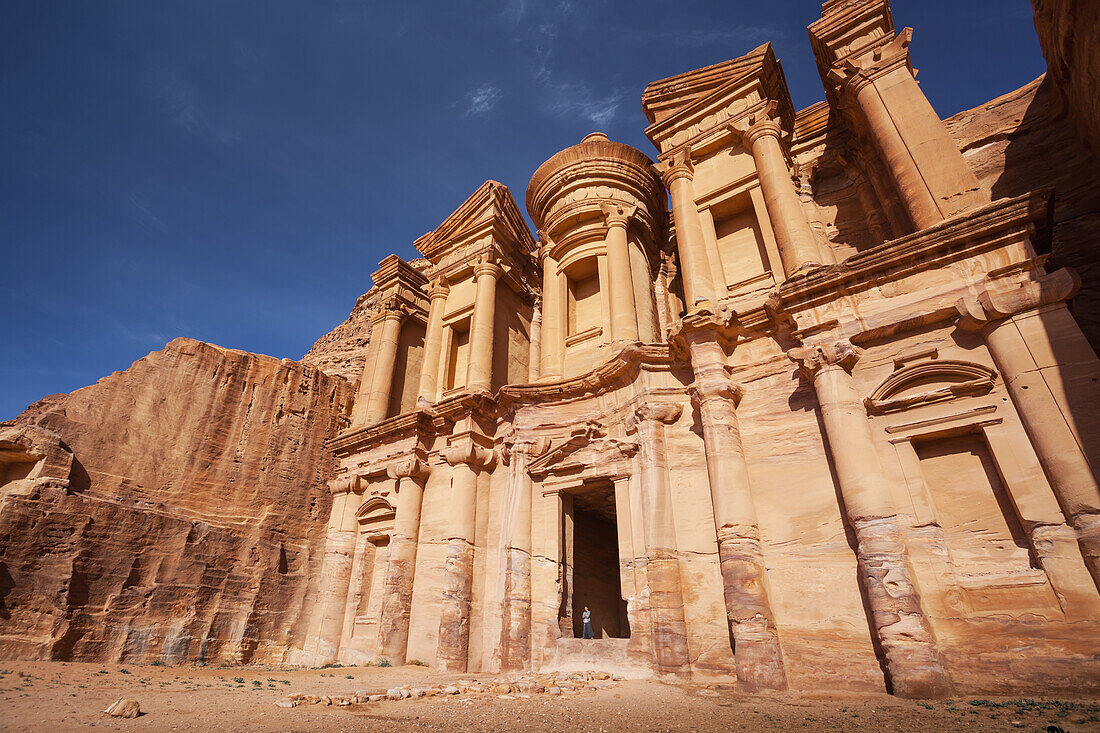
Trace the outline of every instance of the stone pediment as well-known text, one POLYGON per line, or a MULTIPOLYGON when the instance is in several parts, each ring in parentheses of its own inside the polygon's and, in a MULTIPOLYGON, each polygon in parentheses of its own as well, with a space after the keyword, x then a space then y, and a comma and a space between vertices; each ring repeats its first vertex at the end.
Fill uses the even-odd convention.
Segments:
POLYGON ((985 394, 991 391, 996 382, 997 374, 993 369, 983 365, 965 361, 936 359, 906 366, 897 370, 884 380, 865 401, 868 411, 872 414, 881 414, 949 400, 964 396, 985 394))
POLYGON ((638 446, 636 442, 607 437, 602 429, 593 422, 575 429, 569 437, 559 441, 553 441, 550 448, 545 454, 534 460, 527 467, 528 473, 537 481, 542 481, 552 476, 561 476, 587 471, 590 477, 610 478, 629 474, 629 459, 637 452, 638 446))
POLYGON ((764 57, 770 50, 770 44, 766 43, 741 57, 651 82, 645 89, 642 96, 643 110, 651 123, 660 122, 719 88, 740 77, 762 62, 764 57))
MULTIPOLYGON (((668 83, 665 94, 653 96, 651 103, 657 106, 660 95, 660 105, 653 108, 655 121, 645 130, 645 134, 663 154, 685 143, 700 144, 697 139, 711 131, 724 130, 725 125, 773 101, 782 126, 786 131, 793 128, 794 112, 782 68, 768 43, 746 56, 729 62, 721 73, 713 72, 694 84, 690 78, 677 83, 675 77, 654 84, 668 83)), ((711 141, 705 140, 702 147, 708 146, 711 141)))
POLYGON ((536 244, 508 188, 500 183, 490 180, 481 185, 462 205, 434 230, 418 238, 413 245, 433 264, 438 264, 453 247, 490 235, 497 246, 502 246, 527 254, 535 252, 536 244))

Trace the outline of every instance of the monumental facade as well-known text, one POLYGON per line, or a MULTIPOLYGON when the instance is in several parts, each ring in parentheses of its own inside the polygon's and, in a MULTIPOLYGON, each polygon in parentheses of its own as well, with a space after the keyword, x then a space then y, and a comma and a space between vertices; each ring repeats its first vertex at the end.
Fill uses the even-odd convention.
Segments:
POLYGON ((1036 190, 993 201, 920 89, 910 60, 911 29, 895 29, 886 0, 831 0, 808 29, 827 100, 797 112, 769 44, 734 60, 653 82, 641 96, 656 159, 596 132, 540 165, 525 192, 533 236, 507 188, 489 180, 441 225, 415 242, 424 262, 385 258, 374 275, 372 334, 348 427, 326 443, 336 462, 327 539, 301 659, 312 663, 422 660, 445 670, 476 671, 554 668, 600 658, 656 675, 733 675, 744 689, 884 689, 917 698, 1009 686, 1090 689, 1100 677, 1100 417, 1100 362, 1066 306, 1081 284, 1073 270, 1048 266, 1051 191, 1036 190), (597 640, 580 641, 580 609, 591 608, 597 640))
POLYGON ((1050 66, 1046 77, 941 122, 915 80, 908 29, 897 29, 885 0, 830 0, 808 28, 826 99, 796 111, 772 47, 651 83, 641 95, 653 157, 594 132, 535 169, 523 201, 534 232, 506 187, 486 181, 447 220, 415 242, 422 259, 385 258, 349 317, 297 362, 181 339, 84 389, 45 397, 0 427, 0 657, 115 663, 306 664, 420 661, 453 672, 591 669, 736 682, 739 690, 882 691, 918 698, 981 693, 1094 694, 1100 690, 1100 361, 1099 177, 1092 109, 1098 24, 1088 23, 1084 0, 1035 0, 1036 21, 1050 66), (581 639, 586 605, 597 639, 581 639))

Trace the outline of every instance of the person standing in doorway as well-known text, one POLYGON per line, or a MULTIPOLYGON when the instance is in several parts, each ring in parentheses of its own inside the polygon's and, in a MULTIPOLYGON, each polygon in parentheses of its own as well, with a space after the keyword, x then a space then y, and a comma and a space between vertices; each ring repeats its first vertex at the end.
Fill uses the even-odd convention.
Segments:
POLYGON ((585 606, 582 614, 583 630, 582 639, 594 639, 593 629, 591 623, 591 613, 588 607, 585 606))

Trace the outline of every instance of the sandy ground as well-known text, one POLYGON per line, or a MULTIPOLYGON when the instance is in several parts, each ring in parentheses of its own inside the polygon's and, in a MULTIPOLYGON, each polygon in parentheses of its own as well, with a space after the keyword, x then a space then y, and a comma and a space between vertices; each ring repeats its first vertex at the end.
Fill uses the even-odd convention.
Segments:
POLYGON ((962 699, 924 703, 879 696, 744 695, 731 691, 727 685, 675 684, 639 680, 616 682, 600 689, 556 697, 502 698, 491 694, 468 694, 370 703, 346 707, 303 705, 288 709, 276 707, 274 701, 290 694, 349 695, 359 690, 381 691, 398 685, 429 686, 494 676, 446 674, 420 667, 300 669, 166 667, 47 662, 0 662, 0 730, 61 732, 92 727, 105 730, 352 731, 677 731, 710 730, 755 731, 1005 731, 1045 731, 1052 724, 1066 731, 1100 731, 1100 700, 962 699), (114 719, 101 713, 112 701, 122 697, 137 699, 145 714, 134 720, 114 719))

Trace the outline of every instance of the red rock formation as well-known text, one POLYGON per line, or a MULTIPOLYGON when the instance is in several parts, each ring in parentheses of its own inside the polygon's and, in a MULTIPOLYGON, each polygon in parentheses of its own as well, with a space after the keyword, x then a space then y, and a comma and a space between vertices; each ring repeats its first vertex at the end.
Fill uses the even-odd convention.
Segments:
POLYGON ((1096 153, 1100 154, 1100 4, 1092 0, 1032 0, 1035 24, 1044 56, 1048 65, 1048 76, 1058 89, 1065 101, 1071 118, 1079 131, 1079 135, 1096 153))
POLYGON ((301 364, 227 349, 181 338, 131 366, 73 394, 45 399, 0 429, 0 656, 41 659, 279 661, 288 647, 302 643, 301 615, 321 557, 330 502, 327 484, 332 468, 322 443, 344 426, 352 392, 347 382, 301 364))

